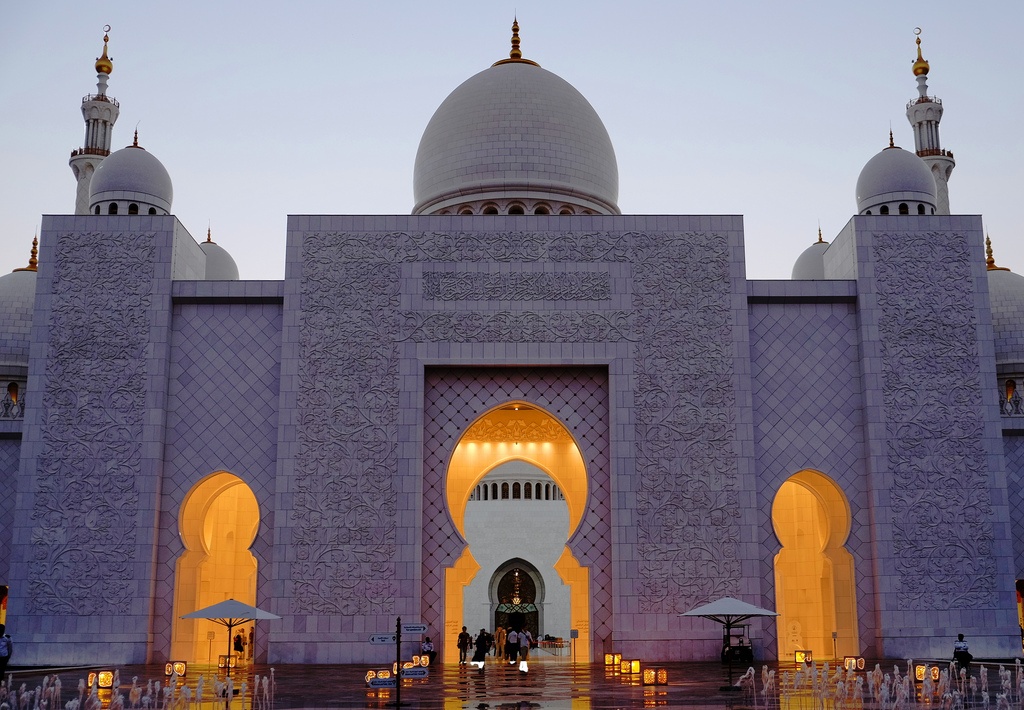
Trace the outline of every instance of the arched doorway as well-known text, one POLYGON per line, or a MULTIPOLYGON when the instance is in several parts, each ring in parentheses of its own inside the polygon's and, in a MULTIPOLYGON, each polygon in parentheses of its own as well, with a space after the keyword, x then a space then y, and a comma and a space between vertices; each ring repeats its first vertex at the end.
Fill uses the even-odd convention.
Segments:
POLYGON ((179 521, 179 530, 185 549, 175 564, 175 590, 171 653, 173 658, 196 662, 216 663, 218 655, 224 653, 227 645, 224 627, 207 620, 180 619, 182 615, 229 598, 255 605, 257 568, 256 560, 249 550, 256 536, 260 517, 258 504, 252 490, 238 476, 222 471, 210 475, 194 486, 182 503, 179 521))
POLYGON ((510 560, 492 575, 490 595, 492 612, 490 628, 495 629, 499 626, 509 629, 518 626, 529 630, 534 640, 539 640, 543 626, 541 612, 544 605, 544 589, 543 580, 535 568, 523 560, 510 560))
POLYGON ((778 654, 780 659, 792 658, 795 650, 811 650, 815 659, 860 655, 853 559, 844 546, 850 532, 851 518, 848 500, 832 479, 816 471, 804 470, 790 477, 779 489, 772 506, 772 522, 782 548, 775 558, 775 580, 777 620, 778 654))
MULTIPOLYGON (((455 447, 447 470, 446 497, 449 512, 458 531, 468 543, 461 557, 445 573, 445 616, 444 661, 454 662, 455 639, 466 615, 465 591, 482 568, 472 553, 473 540, 467 536, 466 521, 467 504, 483 479, 500 466, 515 463, 537 469, 552 481, 568 515, 566 528, 557 536, 560 552, 552 567, 558 578, 568 589, 569 608, 567 628, 579 630, 579 648, 585 649, 588 661, 591 646, 589 569, 581 566, 565 544, 579 525, 586 508, 588 489, 587 472, 580 452, 572 436, 561 423, 545 410, 525 402, 510 402, 486 413, 469 427, 455 447)), ((514 496, 517 484, 525 486, 525 480, 509 483, 509 499, 514 496)), ((534 501, 538 490, 549 496, 553 487, 533 488, 534 501)), ((504 489, 496 482, 499 498, 504 489)), ((525 520, 520 529, 529 530, 525 520)), ((521 488, 521 496, 525 499, 525 488, 521 488)), ((531 480, 531 485, 536 486, 540 481, 531 480)))

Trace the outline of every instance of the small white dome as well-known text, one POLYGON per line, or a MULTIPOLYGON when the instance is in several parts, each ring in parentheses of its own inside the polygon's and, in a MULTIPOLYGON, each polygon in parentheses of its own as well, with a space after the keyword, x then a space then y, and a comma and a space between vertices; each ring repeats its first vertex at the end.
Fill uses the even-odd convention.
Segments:
POLYGON ((206 256, 206 280, 220 280, 233 281, 239 279, 239 273, 236 263, 231 255, 219 245, 211 241, 206 241, 199 244, 206 256))
POLYGON ((794 265, 791 279, 796 280, 825 280, 823 260, 823 255, 829 246, 829 242, 819 241, 814 243, 799 256, 794 265))
POLYGON ((569 203, 601 214, 617 214, 618 182, 617 162, 609 135, 593 107, 574 87, 556 75, 526 61, 500 63, 476 74, 455 89, 436 110, 421 138, 414 167, 414 214, 429 214, 465 202, 484 199, 546 200, 569 203))
POLYGON ((909 213, 918 214, 917 204, 927 205, 926 214, 931 214, 934 209, 936 200, 936 188, 935 181, 927 165, 915 154, 892 145, 870 159, 861 171, 856 187, 857 208, 860 215, 871 209, 876 215, 875 209, 887 204, 914 203, 909 213))
POLYGON ((94 211, 96 206, 100 204, 102 213, 108 213, 101 206, 105 203, 134 203, 139 205, 141 214, 146 214, 149 207, 154 207, 161 214, 169 214, 171 209, 173 189, 169 174, 160 161, 150 153, 136 144, 117 151, 103 159, 93 175, 90 185, 90 211, 94 211))
POLYGON ((1005 269, 988 270, 989 293, 994 337, 995 355, 997 366, 1006 366, 1015 371, 1024 370, 1024 321, 1024 277, 1005 269))
POLYGON ((33 270, 19 270, 0 277, 0 372, 11 375, 10 368, 27 368, 29 359, 30 339, 34 307, 37 272, 33 270))

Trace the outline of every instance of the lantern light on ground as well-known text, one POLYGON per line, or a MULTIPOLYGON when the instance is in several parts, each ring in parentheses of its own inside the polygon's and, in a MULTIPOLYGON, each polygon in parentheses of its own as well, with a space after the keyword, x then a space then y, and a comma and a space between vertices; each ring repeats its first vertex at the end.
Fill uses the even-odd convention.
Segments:
POLYGON ((667 669, 663 668, 657 668, 656 671, 656 683, 659 685, 667 685, 668 683, 667 669))
POLYGON ((642 676, 642 681, 644 686, 651 685, 655 685, 657 681, 657 677, 656 670, 650 667, 643 669, 642 676))
POLYGON ((811 650, 796 650, 794 653, 794 659, 795 663, 800 664, 811 663, 813 659, 811 650))
POLYGON ((844 668, 849 671, 864 670, 865 666, 865 661, 863 657, 851 656, 844 656, 843 663, 844 668))
POLYGON ((176 673, 180 678, 186 676, 187 664, 185 661, 168 661, 165 665, 165 675, 169 676, 176 673))
POLYGON ((631 664, 629 660, 621 660, 619 664, 619 669, 620 673, 626 674, 630 673, 631 664))
POLYGON ((641 674, 641 661, 637 659, 638 660, 630 660, 630 674, 641 674))
POLYGON ((218 655, 218 668, 235 668, 237 665, 237 657, 234 653, 229 655, 218 655))
POLYGON ((100 689, 112 689, 114 672, 110 670, 101 670, 97 672, 90 672, 88 676, 88 686, 92 687, 95 682, 100 689))

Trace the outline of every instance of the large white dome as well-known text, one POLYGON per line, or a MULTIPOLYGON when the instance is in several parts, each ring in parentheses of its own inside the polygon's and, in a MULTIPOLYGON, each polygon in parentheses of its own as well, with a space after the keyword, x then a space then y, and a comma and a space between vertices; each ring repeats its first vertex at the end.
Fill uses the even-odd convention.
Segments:
POLYGON ((820 239, 809 247, 799 256, 794 265, 791 276, 792 280, 825 280, 823 256, 830 244, 820 239))
POLYGON ((456 88, 434 113, 420 141, 414 173, 415 214, 456 211, 461 204, 493 200, 545 201, 570 204, 583 211, 617 215, 618 173, 614 149, 604 125, 590 103, 568 82, 528 61, 504 61, 477 74, 456 88))
MULTIPOLYGON (((94 211, 98 205, 103 213, 108 213, 107 207, 111 203, 126 203, 140 205, 140 213, 146 214, 151 206, 160 214, 170 214, 173 195, 173 188, 169 174, 160 161, 150 153, 138 145, 133 145, 117 151, 104 158, 93 175, 90 185, 90 211, 94 211)), ((117 213, 126 214, 123 205, 117 213)))
POLYGON ((1024 277, 1005 269, 987 270, 996 362, 998 369, 1016 372, 1024 371, 1024 277))
POLYGON ((936 188, 935 181, 927 165, 915 154, 891 145, 868 161, 861 172, 856 185, 857 208, 859 214, 871 213, 878 214, 898 213, 898 205, 907 204, 909 214, 934 214, 936 198, 936 188), (924 211, 919 210, 918 205, 924 205, 924 211))
POLYGON ((33 316, 37 274, 36 270, 18 270, 0 277, 0 374, 8 376, 16 373, 17 368, 27 368, 29 359, 30 339, 33 316))

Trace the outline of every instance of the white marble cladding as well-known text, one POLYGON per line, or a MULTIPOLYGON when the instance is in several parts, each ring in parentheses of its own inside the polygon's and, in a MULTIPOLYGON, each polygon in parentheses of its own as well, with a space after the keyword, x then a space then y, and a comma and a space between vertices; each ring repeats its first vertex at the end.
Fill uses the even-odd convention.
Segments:
POLYGON ((154 571, 152 561, 158 516, 171 297, 172 261, 175 239, 190 238, 173 216, 44 217, 28 390, 38 393, 39 406, 28 408, 13 535, 9 615, 18 620, 21 664, 135 662, 147 658, 154 571))
POLYGON ((974 655, 998 657, 1019 653, 1019 636, 1014 611, 1013 563, 1003 456, 995 388, 995 369, 981 221, 978 217, 856 216, 840 237, 851 240, 857 257, 857 289, 867 440, 871 442, 866 467, 876 522, 875 580, 882 653, 887 657, 946 657, 949 633, 963 632, 971 637, 974 655))
POLYGON ((421 478, 423 463, 423 374, 425 365, 607 365, 614 406, 610 418, 612 542, 617 549, 608 633, 594 632, 595 654, 608 642, 664 658, 696 656, 693 645, 682 640, 695 625, 676 614, 724 593, 759 599, 754 523, 741 518, 740 508, 754 500, 741 218, 737 217, 591 216, 290 217, 285 294, 279 494, 285 503, 278 539, 287 541, 276 577, 286 581, 279 604, 297 611, 283 638, 283 660, 324 660, 334 651, 354 660, 385 657, 364 643, 361 631, 386 628, 395 614, 421 616, 419 585, 421 478), (320 531, 348 517, 361 523, 346 539, 325 537, 320 531), (563 273, 572 276, 572 301, 552 286, 563 273), (344 489, 346 497, 328 509, 317 501, 344 489), (355 585, 346 590, 329 582, 344 571, 355 585))

